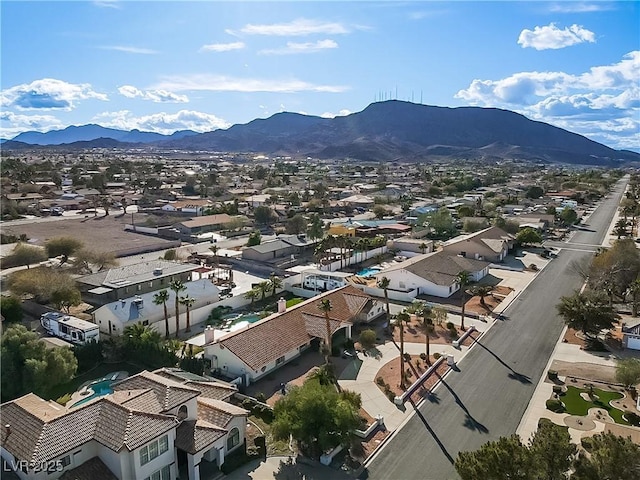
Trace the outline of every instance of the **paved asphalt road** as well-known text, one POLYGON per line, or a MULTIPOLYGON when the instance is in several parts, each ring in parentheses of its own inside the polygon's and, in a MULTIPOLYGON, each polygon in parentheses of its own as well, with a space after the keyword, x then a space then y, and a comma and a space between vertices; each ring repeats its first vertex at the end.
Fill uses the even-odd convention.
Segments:
MULTIPOLYGON (((581 279, 569 266, 572 261, 592 254, 570 249, 562 251, 534 280, 529 286, 505 311, 505 320, 495 325, 470 351, 458 365, 460 371, 452 371, 435 390, 430 401, 425 401, 405 425, 367 466, 360 478, 374 480, 442 480, 459 478, 452 465, 459 452, 478 449, 485 442, 515 433, 563 328, 562 320, 558 317, 555 307, 560 296, 569 295, 581 286, 581 279)), ((602 243, 626 183, 619 183, 613 195, 604 200, 588 221, 589 230, 577 230, 570 242, 592 245, 602 243)))

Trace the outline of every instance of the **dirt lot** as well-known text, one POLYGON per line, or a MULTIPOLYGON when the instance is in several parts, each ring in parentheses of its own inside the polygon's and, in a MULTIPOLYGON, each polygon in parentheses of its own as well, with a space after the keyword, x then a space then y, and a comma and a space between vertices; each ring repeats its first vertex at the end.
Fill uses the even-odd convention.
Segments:
MULTIPOLYGON (((125 231, 123 226, 131 221, 130 216, 121 216, 109 215, 105 216, 81 218, 19 225, 12 227, 10 223, 3 224, 3 231, 19 235, 25 233, 33 244, 42 245, 49 239, 62 236, 69 236, 82 241, 84 245, 93 250, 112 252, 117 256, 124 256, 125 254, 142 253, 171 247, 171 242, 151 236, 125 231)), ((136 214, 136 223, 143 221, 144 214, 136 214)))

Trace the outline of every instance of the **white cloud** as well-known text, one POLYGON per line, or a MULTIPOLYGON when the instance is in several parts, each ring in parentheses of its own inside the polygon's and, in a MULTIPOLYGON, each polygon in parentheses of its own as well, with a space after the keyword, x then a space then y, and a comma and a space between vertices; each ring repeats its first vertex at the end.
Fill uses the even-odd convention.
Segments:
MULTIPOLYGON (((287 23, 271 24, 248 24, 241 28, 241 32, 245 34, 254 35, 285 36, 303 36, 315 34, 346 34, 350 32, 349 28, 340 23, 334 22, 326 22, 315 20, 300 18, 287 23)), ((234 33, 232 30, 227 33, 234 33)))
POLYGON ((223 52, 235 50, 244 49, 246 45, 242 42, 232 42, 230 43, 219 43, 204 45, 200 48, 200 51, 204 51, 223 52))
POLYGON ((166 77, 151 88, 176 92, 177 91, 228 91, 249 93, 250 92, 263 92, 292 93, 305 91, 335 93, 344 92, 350 88, 346 86, 334 85, 323 85, 315 84, 296 79, 270 79, 238 78, 219 75, 203 74, 175 76, 166 77))
POLYGON ((347 109, 341 109, 338 113, 326 112, 322 113, 320 116, 323 118, 334 118, 338 116, 346 116, 352 113, 354 113, 347 109))
POLYGON ((9 111, 0 112, 0 120, 3 124, 0 128, 0 135, 3 138, 12 138, 24 131, 35 131, 44 132, 54 129, 63 128, 63 125, 58 118, 51 115, 27 115, 19 114, 9 111))
POLYGON ((469 104, 489 107, 508 108, 534 119, 543 121, 582 134, 616 148, 638 148, 640 132, 640 88, 637 83, 640 78, 640 50, 624 55, 621 61, 613 64, 593 67, 581 74, 573 75, 562 72, 520 72, 499 80, 473 80, 469 87, 458 92, 454 97, 466 100, 469 104))
POLYGON ((189 129, 198 132, 206 132, 222 128, 227 128, 231 125, 224 120, 214 115, 196 111, 182 110, 176 113, 159 113, 142 116, 136 116, 131 112, 126 110, 111 112, 103 112, 96 116, 91 120, 103 126, 127 130, 138 129, 144 131, 151 131, 167 135, 179 130, 189 129))
POLYGON ((115 45, 117 46, 102 46, 98 48, 105 50, 110 50, 133 54, 154 55, 160 53, 155 50, 150 49, 131 46, 121 46, 115 45))
POLYGON ((334 41, 329 39, 312 42, 299 43, 291 42, 287 42, 286 46, 278 49, 265 49, 258 52, 259 54, 270 55, 282 55, 295 54, 316 53, 325 50, 338 48, 338 44, 334 41))
POLYGON ((107 101, 107 96, 103 94, 95 92, 92 88, 90 84, 73 84, 60 80, 48 78, 38 80, 34 81, 29 84, 22 84, 4 90, 0 93, 1 99, 1 105, 4 107, 15 107, 21 110, 31 110, 40 109, 44 110, 55 109, 70 110, 76 107, 77 100, 96 99, 107 101))
POLYGON ((141 90, 133 86, 125 85, 118 88, 120 94, 128 98, 140 98, 158 103, 189 103, 189 98, 185 95, 176 94, 165 90, 141 90))
POLYGON ((536 26, 533 31, 526 29, 522 30, 517 41, 524 48, 533 48, 537 50, 559 49, 586 42, 595 43, 595 34, 581 26, 574 24, 567 28, 561 29, 557 27, 553 22, 546 26, 536 26))
POLYGON ((608 2, 589 3, 579 2, 565 2, 551 5, 549 11, 556 13, 590 13, 612 10, 616 7, 612 3, 608 2))

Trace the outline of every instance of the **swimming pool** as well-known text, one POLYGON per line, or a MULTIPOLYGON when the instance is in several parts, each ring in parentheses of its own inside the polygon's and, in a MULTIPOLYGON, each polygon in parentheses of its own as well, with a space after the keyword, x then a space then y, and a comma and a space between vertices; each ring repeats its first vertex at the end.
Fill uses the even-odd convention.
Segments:
POLYGON ((112 382, 111 378, 106 380, 102 380, 96 383, 87 385, 85 388, 93 390, 93 393, 87 397, 80 400, 73 404, 72 407, 76 407, 81 405, 95 398, 113 393, 112 387, 111 386, 112 382))
POLYGON ((235 313, 233 314, 225 315, 221 320, 225 323, 229 322, 230 325, 233 325, 237 323, 243 322, 254 323, 261 319, 257 313, 251 313, 245 314, 235 313))
POLYGON ((356 275, 360 276, 365 277, 373 276, 381 271, 381 269, 376 267, 368 267, 356 273, 356 275))

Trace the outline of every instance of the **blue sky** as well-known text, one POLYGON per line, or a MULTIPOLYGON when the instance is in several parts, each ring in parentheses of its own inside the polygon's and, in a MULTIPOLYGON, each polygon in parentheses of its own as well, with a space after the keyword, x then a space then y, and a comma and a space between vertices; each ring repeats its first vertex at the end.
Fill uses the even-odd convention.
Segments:
POLYGON ((1 1, 1 90, 0 135, 5 139, 27 130, 43 131, 91 123, 117 128, 171 133, 182 129, 209 131, 285 111, 327 116, 344 115, 361 110, 374 101, 395 98, 439 106, 479 106, 509 109, 586 136, 612 147, 640 150, 640 3, 627 1, 487 2, 378 1, 374 2, 176 2, 116 1, 36 2, 1 1))

